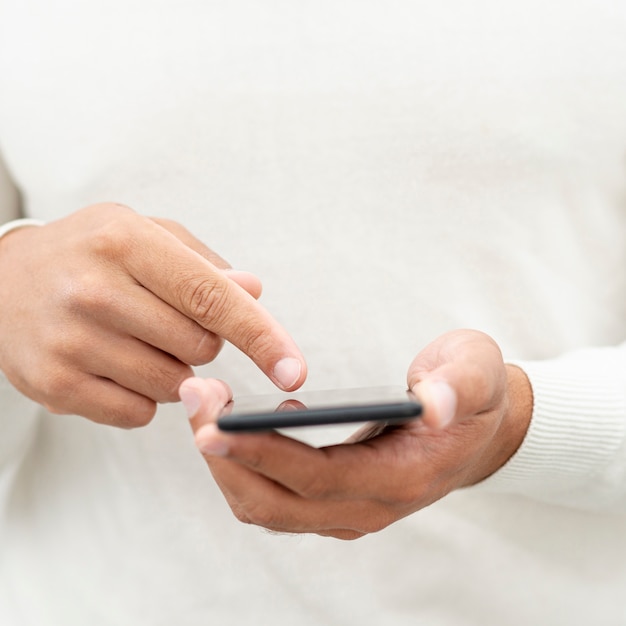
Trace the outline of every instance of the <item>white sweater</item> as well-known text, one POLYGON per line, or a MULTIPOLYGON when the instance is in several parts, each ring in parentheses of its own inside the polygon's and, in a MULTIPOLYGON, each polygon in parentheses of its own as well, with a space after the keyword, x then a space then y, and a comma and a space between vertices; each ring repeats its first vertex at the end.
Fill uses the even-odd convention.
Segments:
MULTIPOLYGON (((180 404, 164 406, 148 427, 127 433, 79 418, 48 415, 0 380, 0 624, 44 626, 214 624, 496 626, 626 624, 626 349, 624 345, 626 310, 626 5, 621 0, 428 2, 417 0, 236 0, 221 3, 196 0, 3 1, 0 5, 0 151, 22 195, 24 214, 48 221, 100 200, 122 201, 143 213, 174 217, 241 269, 255 271, 265 283, 263 302, 290 331, 307 357, 310 373, 306 388, 404 383, 408 364, 424 344, 451 327, 476 327, 493 335, 509 359, 519 359, 534 385, 535 407, 529 434, 515 458, 482 485, 455 494, 373 536, 347 543, 311 536, 276 536, 235 521, 195 448, 180 404)), ((272 386, 242 355, 227 346, 219 359, 199 372, 219 375, 240 392, 267 391, 272 386)), ((3 178, 0 223, 18 216, 16 197, 3 178)))

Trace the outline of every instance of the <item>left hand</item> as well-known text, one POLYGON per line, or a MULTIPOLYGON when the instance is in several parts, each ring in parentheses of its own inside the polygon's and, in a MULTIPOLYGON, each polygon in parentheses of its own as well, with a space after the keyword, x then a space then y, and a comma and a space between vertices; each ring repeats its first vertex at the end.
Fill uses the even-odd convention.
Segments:
POLYGON ((499 348, 492 339, 480 332, 461 330, 444 335, 429 345, 415 358, 408 371, 408 386, 424 404, 423 418, 404 425, 382 429, 364 428, 343 444, 316 448, 277 433, 226 435, 214 423, 232 394, 226 384, 216 380, 187 379, 181 386, 181 395, 191 414, 196 443, 236 517, 242 522, 255 524, 279 532, 313 533, 345 539, 353 539, 378 530, 430 504, 456 489, 477 483, 501 467, 518 448, 527 430, 532 409, 532 393, 526 375, 518 368, 504 364, 499 348))

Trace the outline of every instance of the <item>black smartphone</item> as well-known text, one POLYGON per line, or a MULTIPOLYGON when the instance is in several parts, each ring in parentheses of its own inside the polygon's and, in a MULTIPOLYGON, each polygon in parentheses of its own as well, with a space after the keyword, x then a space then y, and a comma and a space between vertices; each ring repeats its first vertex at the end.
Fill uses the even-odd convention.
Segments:
POLYGON ((221 430, 231 432, 251 432, 303 426, 342 424, 361 422, 376 422, 390 424, 402 423, 420 416, 422 408, 416 397, 407 389, 400 387, 373 387, 365 388, 339 389, 237 397, 227 405, 217 423, 221 430))

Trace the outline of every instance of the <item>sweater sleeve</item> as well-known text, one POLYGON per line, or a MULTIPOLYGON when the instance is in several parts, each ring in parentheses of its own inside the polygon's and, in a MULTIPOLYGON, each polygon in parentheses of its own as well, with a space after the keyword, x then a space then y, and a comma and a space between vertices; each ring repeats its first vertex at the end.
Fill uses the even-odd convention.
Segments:
POLYGON ((534 400, 533 414, 527 435, 515 455, 498 471, 479 485, 478 489, 523 495, 533 499, 581 509, 626 512, 626 342, 620 346, 579 350, 553 360, 516 362, 526 373, 532 385, 534 400))

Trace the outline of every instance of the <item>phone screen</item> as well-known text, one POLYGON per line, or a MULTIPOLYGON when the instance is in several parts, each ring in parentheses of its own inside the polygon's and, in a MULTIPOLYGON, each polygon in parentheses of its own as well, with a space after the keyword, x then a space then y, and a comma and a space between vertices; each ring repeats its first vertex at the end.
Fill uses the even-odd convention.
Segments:
POLYGON ((374 388, 339 389, 237 397, 226 406, 223 415, 217 421, 218 426, 222 431, 237 432, 250 432, 302 426, 341 424, 372 421, 396 424, 419 417, 421 413, 421 404, 411 392, 401 387, 373 387, 374 388))

